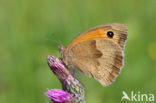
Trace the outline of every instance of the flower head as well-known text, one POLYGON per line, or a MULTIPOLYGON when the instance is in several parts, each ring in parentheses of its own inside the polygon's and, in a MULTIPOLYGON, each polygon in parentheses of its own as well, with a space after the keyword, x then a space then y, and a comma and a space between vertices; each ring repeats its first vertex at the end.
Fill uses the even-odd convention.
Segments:
POLYGON ((47 91, 46 96, 50 98, 55 103, 67 103, 71 102, 78 103, 85 103, 84 96, 84 91, 85 93, 84 87, 79 80, 76 79, 70 72, 67 67, 62 60, 50 55, 47 56, 47 61, 49 66, 54 74, 57 76, 60 81, 62 85, 62 89, 64 90, 56 89, 52 89, 47 91))
POLYGON ((74 100, 74 96, 71 94, 60 89, 53 89, 49 90, 48 88, 48 92, 45 93, 45 95, 53 101, 55 102, 53 103, 65 103, 72 102, 74 100))

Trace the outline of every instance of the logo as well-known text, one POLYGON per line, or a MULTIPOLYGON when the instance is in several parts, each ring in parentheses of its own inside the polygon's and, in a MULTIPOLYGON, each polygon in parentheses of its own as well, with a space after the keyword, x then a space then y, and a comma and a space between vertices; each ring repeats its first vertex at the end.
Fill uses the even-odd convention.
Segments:
POLYGON ((136 92, 132 91, 131 92, 129 96, 125 91, 122 91, 123 97, 122 95, 121 101, 125 100, 123 99, 130 101, 136 101, 134 102, 141 101, 146 101, 150 102, 154 101, 154 94, 148 94, 142 93, 139 91, 135 93, 136 92))

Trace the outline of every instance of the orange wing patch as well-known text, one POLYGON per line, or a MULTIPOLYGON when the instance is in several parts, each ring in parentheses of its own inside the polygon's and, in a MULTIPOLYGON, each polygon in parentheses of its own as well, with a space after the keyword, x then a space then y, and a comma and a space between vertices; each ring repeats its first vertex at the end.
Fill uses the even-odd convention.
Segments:
POLYGON ((72 41, 68 46, 67 49, 68 49, 73 46, 81 42, 93 39, 100 38, 110 39, 116 42, 117 42, 117 39, 115 38, 110 38, 106 36, 108 35, 106 35, 108 31, 113 31, 110 26, 106 27, 99 27, 91 29, 81 34, 73 40, 72 41))

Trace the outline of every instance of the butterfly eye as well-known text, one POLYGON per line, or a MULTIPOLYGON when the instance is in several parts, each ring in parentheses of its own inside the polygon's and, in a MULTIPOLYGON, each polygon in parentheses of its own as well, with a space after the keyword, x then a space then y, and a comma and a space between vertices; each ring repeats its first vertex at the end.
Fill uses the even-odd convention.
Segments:
POLYGON ((109 38, 113 38, 114 34, 112 31, 108 31, 107 34, 107 35, 109 38))

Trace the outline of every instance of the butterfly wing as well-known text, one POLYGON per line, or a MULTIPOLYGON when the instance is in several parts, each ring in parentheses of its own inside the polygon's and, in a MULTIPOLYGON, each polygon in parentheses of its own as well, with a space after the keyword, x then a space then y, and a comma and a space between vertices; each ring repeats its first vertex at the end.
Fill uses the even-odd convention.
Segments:
POLYGON ((116 77, 120 72, 121 68, 123 65, 123 57, 122 48, 117 44, 110 40, 106 39, 98 38, 100 39, 94 39, 82 42, 77 44, 71 48, 65 51, 66 52, 64 56, 63 60, 65 63, 67 65, 77 69, 81 71, 85 74, 89 76, 91 76, 96 79, 103 85, 105 86, 108 85, 114 81, 116 77))
POLYGON ((127 29, 128 31, 127 27, 123 24, 114 23, 112 24, 108 24, 97 26, 88 30, 84 32, 79 35, 74 39, 72 41, 68 46, 67 49, 68 49, 81 42, 82 42, 93 39, 98 38, 103 38, 108 39, 114 42, 115 43, 117 43, 122 49, 123 51, 124 49, 125 42, 127 38, 127 29), (107 35, 108 30, 109 31, 112 31, 114 33, 114 37, 113 38, 109 38, 107 35))

